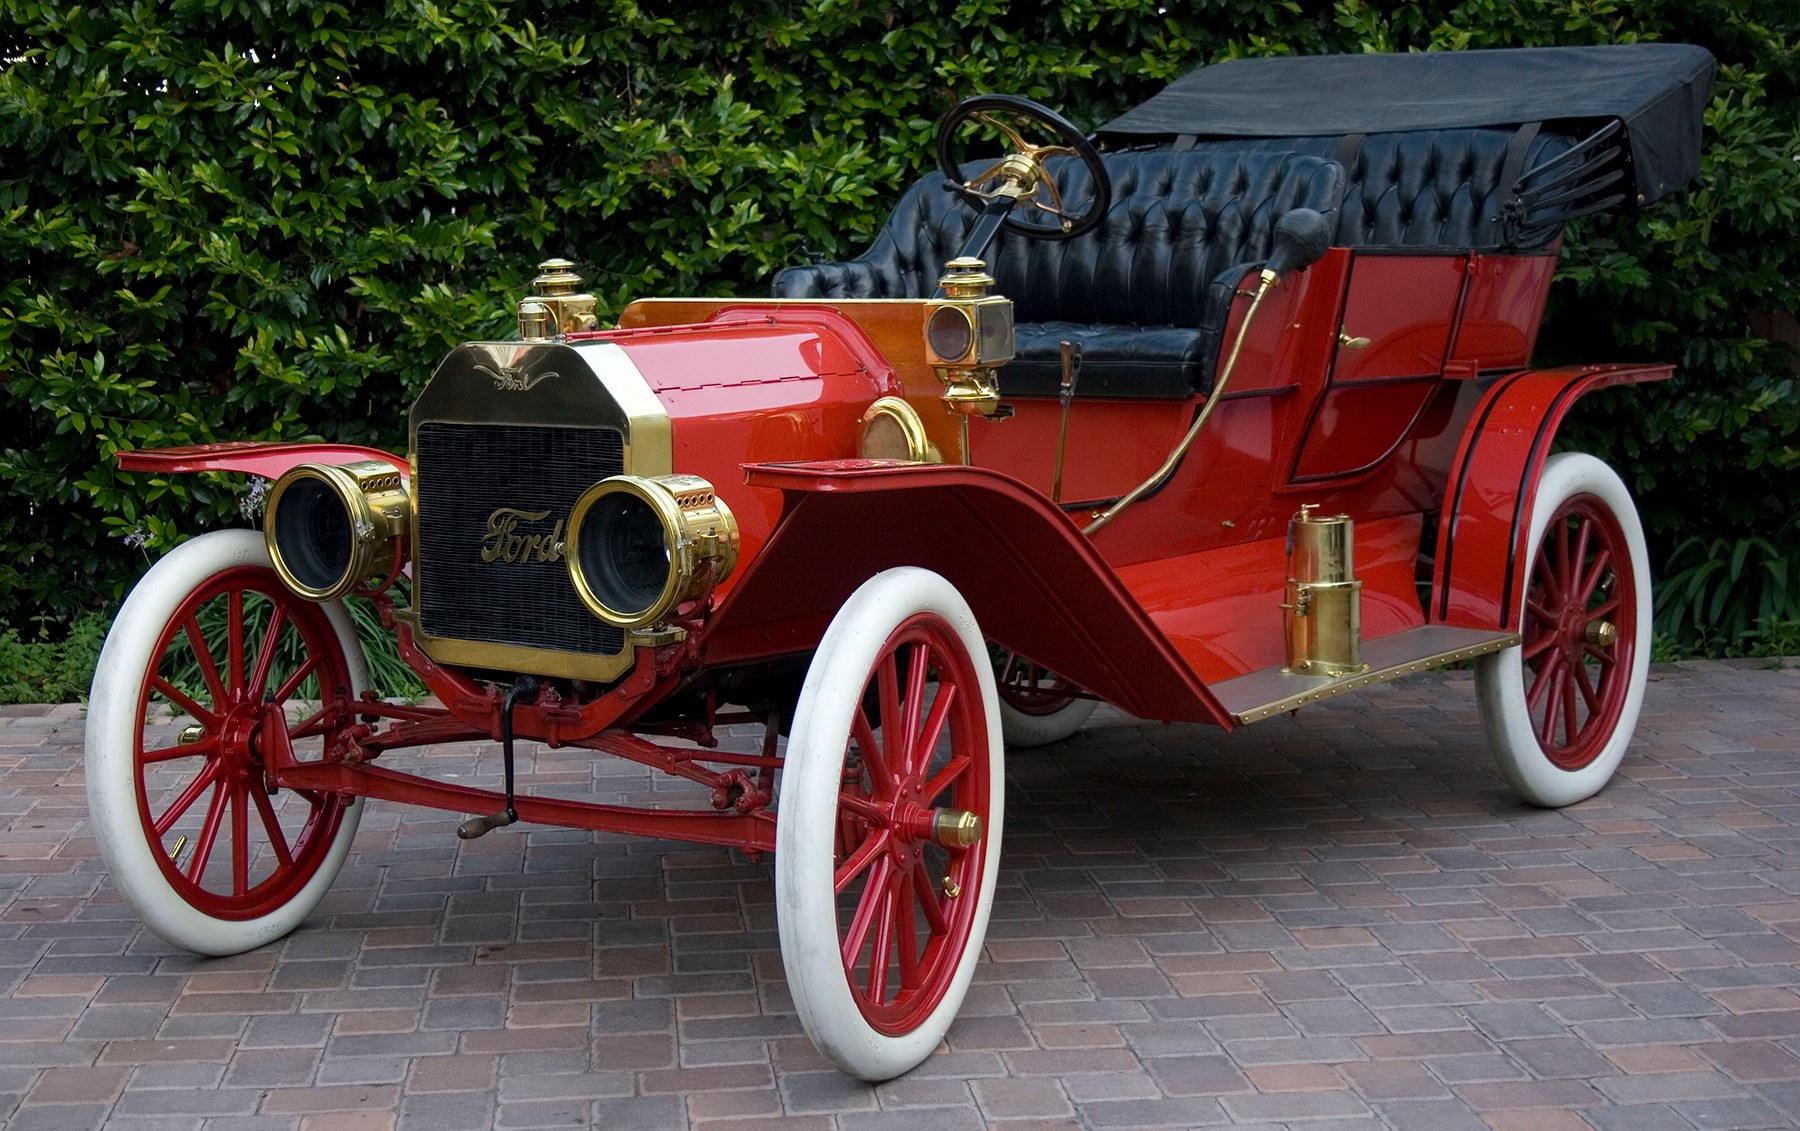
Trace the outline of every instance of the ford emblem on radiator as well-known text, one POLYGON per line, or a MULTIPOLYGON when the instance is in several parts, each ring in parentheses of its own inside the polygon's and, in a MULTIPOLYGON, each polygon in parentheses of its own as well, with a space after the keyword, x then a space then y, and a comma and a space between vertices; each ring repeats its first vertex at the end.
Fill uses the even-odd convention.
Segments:
POLYGON ((519 392, 528 391, 540 382, 558 376, 558 371, 548 371, 535 374, 531 374, 522 369, 503 365, 498 371, 478 364, 475 369, 493 379, 495 389, 500 391, 519 392))
POLYGON ((559 519, 551 530, 541 533, 519 532, 520 522, 533 523, 543 521, 551 513, 547 510, 532 512, 502 507, 491 512, 488 517, 481 558, 485 562, 554 562, 562 560, 564 553, 564 520, 559 519))

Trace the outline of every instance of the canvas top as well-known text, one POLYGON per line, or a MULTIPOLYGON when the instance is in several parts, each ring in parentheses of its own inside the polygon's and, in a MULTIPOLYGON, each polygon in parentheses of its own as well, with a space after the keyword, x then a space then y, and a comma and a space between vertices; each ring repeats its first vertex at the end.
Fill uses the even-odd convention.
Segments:
POLYGON ((1615 120, 1624 125, 1632 192, 1639 204, 1653 201, 1681 187, 1698 173, 1703 110, 1710 94, 1716 63, 1706 48, 1683 44, 1647 43, 1621 45, 1239 59, 1197 69, 1096 131, 1099 138, 1116 145, 1170 137, 1313 137, 1541 123, 1570 134, 1615 120))

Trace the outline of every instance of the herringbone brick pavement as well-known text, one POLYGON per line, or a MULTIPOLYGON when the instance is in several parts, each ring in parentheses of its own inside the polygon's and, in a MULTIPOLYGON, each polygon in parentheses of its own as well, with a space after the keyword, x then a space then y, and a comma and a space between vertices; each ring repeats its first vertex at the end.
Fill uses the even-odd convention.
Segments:
MULTIPOLYGON (((298 932, 251 954, 213 961, 175 951, 136 924, 103 877, 85 822, 79 708, 0 708, 0 1117, 10 1131, 44 1128, 517 1128, 557 1126, 842 1129, 1257 1126, 1535 1130, 1800 1126, 1800 671, 1705 662, 1656 668, 1637 741, 1619 777, 1598 799, 1555 813, 1516 803, 1491 769, 1467 672, 1422 676, 1237 732, 1148 724, 1103 713, 1074 741, 1011 756, 1005 862, 985 962, 947 1045, 907 1078, 872 1088, 832 1072, 801 1035, 781 979, 770 863, 719 850, 520 826, 461 844, 451 815, 373 805, 337 886, 298 932)), ((664 788, 635 767, 527 746, 521 767, 527 788, 584 796, 644 795, 664 788)), ((496 746, 452 746, 394 761, 484 784, 499 778, 496 746)))

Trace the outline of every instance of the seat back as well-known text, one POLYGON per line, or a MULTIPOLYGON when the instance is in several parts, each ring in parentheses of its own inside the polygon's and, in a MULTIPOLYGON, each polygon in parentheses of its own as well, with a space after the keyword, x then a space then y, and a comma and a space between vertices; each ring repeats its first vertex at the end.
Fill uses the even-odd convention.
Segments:
MULTIPOLYGON (((1332 215, 1343 192, 1343 170, 1335 161, 1311 155, 1208 148, 1122 152, 1103 155, 1113 186, 1113 202, 1096 229, 1073 240, 1048 242, 1003 231, 987 256, 1000 292, 1013 299, 1018 321, 1200 327, 1214 314, 1208 290, 1223 270, 1267 257, 1275 221, 1290 208, 1307 206, 1332 215)), ((977 214, 931 173, 909 189, 868 251, 850 263, 786 268, 775 277, 774 295, 788 298, 924 298, 933 292, 945 261, 960 250, 977 214)), ((1066 159, 1050 163, 1071 209, 1089 195, 1087 172, 1078 162, 1066 159)))

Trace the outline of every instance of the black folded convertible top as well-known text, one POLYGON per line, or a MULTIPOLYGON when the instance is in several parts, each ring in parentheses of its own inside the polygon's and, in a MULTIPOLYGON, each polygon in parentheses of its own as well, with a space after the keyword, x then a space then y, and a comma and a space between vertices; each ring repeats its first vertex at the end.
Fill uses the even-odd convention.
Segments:
POLYGON ((1098 130, 1100 138, 1127 144, 1157 136, 1240 137, 1308 137, 1540 123, 1618 121, 1624 125, 1638 202, 1654 201, 1686 183, 1698 172, 1702 118, 1716 66, 1705 48, 1682 44, 1647 43, 1626 45, 1240 59, 1197 69, 1098 130))

